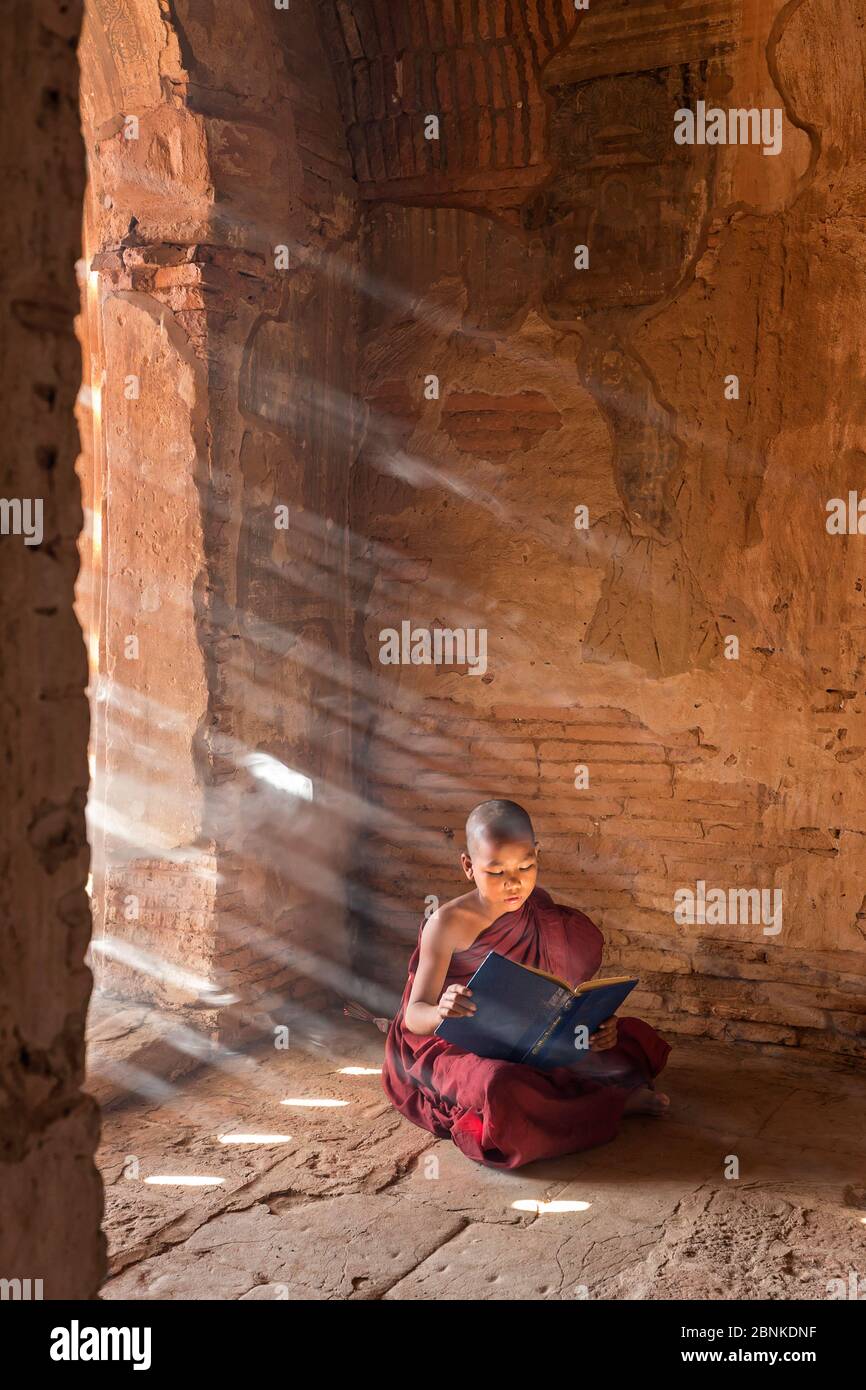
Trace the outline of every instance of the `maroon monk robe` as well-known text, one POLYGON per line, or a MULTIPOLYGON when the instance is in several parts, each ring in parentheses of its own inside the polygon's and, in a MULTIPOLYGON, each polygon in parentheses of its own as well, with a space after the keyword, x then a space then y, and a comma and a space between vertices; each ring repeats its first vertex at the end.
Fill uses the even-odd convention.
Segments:
MULTIPOLYGON (((434 1035, 420 1036, 407 1031, 403 1020, 419 958, 420 941, 410 961, 408 979, 399 1011, 388 1029, 382 1082, 389 1099, 405 1117, 441 1138, 450 1137, 467 1156, 490 1167, 515 1168, 534 1160, 595 1147, 614 1138, 629 1091, 649 1083, 664 1066, 671 1047, 647 1024, 635 1018, 618 1018, 618 1045, 604 1052, 590 1052, 578 1069, 560 1068, 544 1071, 524 1064, 480 1058, 434 1035)), ((445 984, 466 983, 491 949, 522 964, 546 971, 574 986, 594 977, 602 960, 603 936, 582 912, 556 903, 538 886, 519 910, 502 915, 483 931, 469 949, 454 953, 445 984)))

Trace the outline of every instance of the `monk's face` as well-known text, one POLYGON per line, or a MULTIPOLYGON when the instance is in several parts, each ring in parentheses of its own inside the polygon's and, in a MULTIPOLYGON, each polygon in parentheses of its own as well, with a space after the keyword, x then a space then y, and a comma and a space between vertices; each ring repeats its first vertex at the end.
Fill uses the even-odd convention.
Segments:
POLYGON ((476 838, 462 857, 463 866, 469 878, 475 882, 480 897, 486 904, 502 913, 518 910, 534 889, 538 875, 537 846, 531 839, 515 840, 501 840, 485 834, 476 838))

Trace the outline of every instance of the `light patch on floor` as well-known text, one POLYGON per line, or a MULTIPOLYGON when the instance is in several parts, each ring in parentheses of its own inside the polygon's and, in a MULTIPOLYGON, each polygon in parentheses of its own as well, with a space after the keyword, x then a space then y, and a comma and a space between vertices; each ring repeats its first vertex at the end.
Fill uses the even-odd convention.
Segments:
POLYGON ((377 1032, 341 1020, 311 1053, 262 1047, 230 1070, 205 1067, 174 1081, 168 1096, 114 1103, 104 1115, 101 1164, 107 1186, 106 1221, 112 1271, 102 1295, 109 1299, 520 1299, 524 1300, 799 1299, 839 1297, 839 1288, 866 1288, 866 1194, 862 1119, 866 1080, 853 1074, 710 1044, 677 1045, 663 1081, 673 1100, 669 1118, 627 1118, 617 1139, 602 1148, 506 1172, 476 1166, 448 1141, 439 1141, 396 1115, 371 1075, 381 1067, 382 1038, 377 1032), (301 1131, 288 1137, 273 1125, 292 1098, 301 1131), (345 1103, 328 1096, 337 1070, 345 1103), (219 1137, 220 1178, 209 1177, 219 1137))

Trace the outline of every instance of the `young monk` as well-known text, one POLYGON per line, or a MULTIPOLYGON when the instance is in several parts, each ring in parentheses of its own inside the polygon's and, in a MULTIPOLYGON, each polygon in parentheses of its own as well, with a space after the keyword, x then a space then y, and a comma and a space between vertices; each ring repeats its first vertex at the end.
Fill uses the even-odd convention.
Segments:
POLYGON ((671 1048, 648 1024, 633 1018, 609 1018, 590 1039, 591 1054, 576 1067, 544 1071, 525 1064, 481 1058, 433 1035, 441 1020, 472 1015, 476 1010, 467 982, 490 950, 552 974, 575 986, 597 974, 604 941, 598 928, 578 909, 558 905, 537 885, 539 849, 527 811, 509 800, 492 800, 477 806, 469 816, 461 865, 473 889, 438 909, 421 927, 401 1006, 388 1031, 383 1078, 384 1089, 399 1112, 440 1138, 450 1137, 467 1156, 488 1166, 511 1169, 541 1158, 587 1149, 613 1139, 623 1114, 663 1114, 669 1098, 652 1090, 652 1080, 663 1068, 671 1048))

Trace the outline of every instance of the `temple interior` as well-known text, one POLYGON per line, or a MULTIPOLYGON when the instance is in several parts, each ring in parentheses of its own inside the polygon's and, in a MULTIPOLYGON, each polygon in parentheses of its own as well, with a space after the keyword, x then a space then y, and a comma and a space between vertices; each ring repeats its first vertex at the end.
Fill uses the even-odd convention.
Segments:
POLYGON ((3 303, 4 496, 45 499, 41 538, 0 537, 2 760, 0 1091, 0 1275, 45 1272, 46 1296, 76 1299, 820 1299, 862 1266, 866 1223, 866 796, 866 280, 866 2, 846 0, 238 0, 16 0, 3 54, 3 303), (459 864, 467 812, 491 797, 513 798, 532 814, 546 892, 586 913, 605 935, 604 973, 640 976, 626 1007, 669 1040, 667 1117, 632 1116, 612 1143, 505 1172, 484 1167, 395 1112, 380 1086, 385 1025, 397 1010, 421 922, 468 887, 459 864), (673 138, 682 110, 704 115, 684 141, 673 138))

